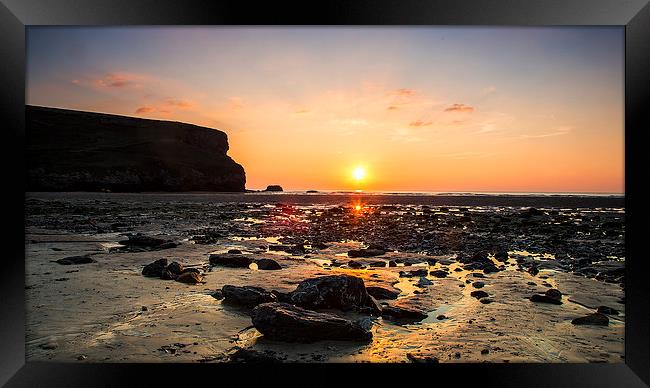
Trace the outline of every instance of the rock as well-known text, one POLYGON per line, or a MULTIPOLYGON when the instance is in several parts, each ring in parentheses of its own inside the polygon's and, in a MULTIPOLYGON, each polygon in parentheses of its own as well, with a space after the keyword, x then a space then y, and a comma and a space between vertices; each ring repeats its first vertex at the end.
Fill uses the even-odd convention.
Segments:
POLYGON ((602 314, 611 315, 619 315, 619 311, 613 308, 605 306, 600 306, 597 308, 597 312, 602 314))
MULTIPOLYGON (((323 309, 331 308, 344 310, 361 309, 367 307, 377 310, 376 303, 366 290, 364 282, 361 278, 348 275, 331 275, 303 280, 291 294, 291 302, 295 304, 306 308, 323 309)), ((375 311, 377 314, 381 311, 375 311)))
POLYGON ((166 269, 171 273, 175 275, 180 275, 184 270, 183 266, 179 263, 174 261, 168 265, 166 269))
POLYGON ((407 307, 384 305, 386 306, 382 306, 382 316, 392 317, 392 318, 400 320, 408 320, 421 321, 429 316, 423 311, 412 308, 405 308, 407 307))
POLYGON ((397 263, 393 260, 390 260, 388 263, 388 267, 397 267, 397 263))
POLYGON ((438 358, 431 356, 423 356, 412 353, 407 353, 407 359, 411 361, 413 363, 439 363, 439 362, 438 358))
POLYGON ((167 259, 159 259, 152 263, 145 266, 142 271, 142 275, 149 277, 156 277, 161 278, 163 270, 165 270, 168 264, 167 259))
POLYGON ((182 273, 186 273, 193 272, 191 273, 201 274, 201 271, 199 269, 195 268, 184 268, 182 272, 182 273))
POLYGON ((494 258, 498 260, 503 262, 508 260, 509 256, 508 257, 508 252, 505 250, 499 250, 494 254, 494 258))
POLYGON ((418 277, 427 276, 428 272, 425 268, 420 270, 408 271, 400 271, 399 274, 400 277, 408 277, 406 278, 414 277, 418 277))
POLYGON ((252 261, 249 255, 233 254, 211 254, 209 257, 209 261, 211 265, 216 266, 220 266, 236 268, 248 268, 252 261))
POLYGON ((230 355, 230 362, 253 363, 280 363, 283 361, 275 355, 275 352, 268 350, 264 352, 250 349, 238 348, 234 353, 230 355))
POLYGON ((489 354, 489 349, 482 349, 481 352, 482 355, 486 355, 489 354))
POLYGON ((486 292, 481 290, 476 290, 478 291, 473 291, 469 294, 473 297, 479 299, 484 298, 489 296, 490 295, 486 292))
POLYGON ((176 280, 176 279, 179 275, 176 274, 170 271, 169 269, 165 268, 162 272, 162 273, 160 278, 164 280, 176 280))
POLYGON ((478 300, 483 304, 489 304, 494 302, 493 298, 485 297, 478 300))
POLYGON ((572 324, 577 325, 589 325, 608 326, 609 320, 607 316, 601 313, 596 312, 583 317, 576 318, 571 321, 572 324))
POLYGON ((557 299, 544 295, 535 294, 530 297, 530 301, 538 303, 543 303, 560 305, 563 303, 558 299, 557 299))
POLYGON ((120 244, 128 246, 149 247, 157 247, 165 243, 165 240, 148 236, 137 234, 139 235, 134 235, 128 236, 128 240, 119 241, 119 245, 120 244))
POLYGON ((87 356, 85 355, 79 355, 77 358, 77 360, 82 361, 87 359, 87 356))
POLYGON ((283 192, 283 188, 279 185, 268 185, 266 189, 263 191, 270 192, 283 192))
POLYGON ((282 269, 282 268, 279 263, 272 259, 263 258, 256 261, 257 266, 259 270, 278 270, 282 269))
POLYGON ((388 299, 396 299, 401 292, 398 290, 393 290, 386 288, 378 286, 367 286, 366 291, 372 296, 377 299, 383 300, 388 299))
POLYGON ((230 285, 224 285, 221 290, 224 297, 224 302, 231 304, 244 306, 247 307, 253 307, 263 303, 274 302, 278 301, 276 295, 259 287, 249 286, 244 286, 242 287, 230 285))
POLYGON ((242 251, 238 249, 231 249, 226 253, 231 254, 242 254, 242 251))
POLYGON ((114 192, 137 191, 215 191, 244 192, 246 179, 243 167, 232 160, 227 154, 229 148, 227 134, 216 129, 177 122, 145 119, 99 113, 31 106, 27 105, 25 115, 25 129, 29 135, 29 140, 26 144, 27 191, 109 191, 114 192))
POLYGON ((52 350, 58 348, 58 344, 55 342, 51 341, 40 345, 39 347, 42 349, 48 350, 52 350))
POLYGON ((97 262, 88 255, 84 255, 82 256, 72 256, 56 260, 57 263, 63 265, 73 265, 86 264, 95 262, 97 262))
POLYGON ((420 287, 423 287, 433 285, 434 283, 430 280, 425 277, 420 277, 418 282, 416 285, 420 287))
POLYGON ((479 289, 484 287, 485 283, 479 281, 475 281, 477 282, 472 283, 472 286, 475 288, 479 289))
POLYGON ((387 252, 381 249, 371 248, 365 248, 367 249, 352 250, 348 251, 348 257, 353 258, 366 257, 370 257, 383 255, 387 252))
POLYGON ((562 300, 562 295, 560 291, 556 289, 548 289, 544 295, 535 294, 529 299, 533 302, 542 303, 561 305, 562 303, 561 298, 562 300))
POLYGON ((179 246, 181 244, 170 241, 166 242, 157 246, 157 247, 159 250, 168 249, 174 248, 179 246))
POLYGON ((192 271, 193 272, 184 272, 178 276, 175 280, 182 283, 191 284, 195 284, 202 283, 203 281, 203 276, 197 273, 192 271))
POLYGON ((371 267, 386 267, 386 262, 384 261, 373 261, 368 264, 371 267))
POLYGON ((447 318, 446 316, 441 314, 442 315, 439 315, 435 318, 438 320, 443 320, 447 318))
POLYGON ((261 304, 252 309, 252 323, 257 330, 270 339, 291 342, 312 342, 322 340, 348 340, 367 341, 372 339, 372 333, 360 323, 329 314, 312 311, 286 303, 273 302, 261 304))
POLYGON ((141 306, 141 311, 145 312, 143 311, 148 311, 148 310, 147 306, 141 306))
POLYGON ((435 270, 428 273, 432 276, 438 277, 439 278, 443 278, 447 276, 448 274, 448 272, 444 270, 435 270))
POLYGON ((218 300, 222 300, 224 297, 224 296, 221 290, 217 290, 211 294, 212 297, 218 300))
POLYGON ((362 269, 366 266, 357 261, 352 260, 348 262, 348 267, 354 269, 362 269))

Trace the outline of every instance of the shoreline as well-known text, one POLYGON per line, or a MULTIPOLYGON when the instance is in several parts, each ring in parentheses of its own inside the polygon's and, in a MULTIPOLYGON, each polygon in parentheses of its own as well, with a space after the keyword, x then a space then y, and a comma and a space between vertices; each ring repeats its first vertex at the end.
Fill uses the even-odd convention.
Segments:
POLYGON ((442 206, 487 206, 532 207, 625 208, 625 196, 551 195, 528 194, 524 195, 506 194, 501 195, 479 194, 466 195, 462 194, 424 194, 342 193, 295 193, 291 192, 273 193, 258 192, 254 193, 196 192, 183 192, 111 193, 85 192, 26 192, 26 198, 43 199, 83 200, 101 198, 108 200, 141 200, 145 198, 157 201, 177 201, 180 197, 187 202, 246 203, 258 203, 308 205, 320 204, 335 205, 341 205, 359 201, 366 205, 387 204, 442 206))

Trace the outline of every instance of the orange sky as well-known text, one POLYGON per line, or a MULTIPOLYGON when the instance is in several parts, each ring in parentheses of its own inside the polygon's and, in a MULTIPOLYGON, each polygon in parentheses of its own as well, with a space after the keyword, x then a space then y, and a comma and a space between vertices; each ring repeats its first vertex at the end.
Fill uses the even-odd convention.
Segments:
POLYGON ((539 28, 517 29, 410 28, 286 29, 274 28, 30 28, 28 35, 28 103, 193 123, 223 130, 229 135, 230 155, 247 170, 247 188, 263 188, 270 184, 281 184, 285 190, 317 189, 321 190, 595 192, 622 193, 624 189, 623 76, 622 29, 539 28), (354 181, 351 171, 359 165, 366 170, 365 180, 354 181))

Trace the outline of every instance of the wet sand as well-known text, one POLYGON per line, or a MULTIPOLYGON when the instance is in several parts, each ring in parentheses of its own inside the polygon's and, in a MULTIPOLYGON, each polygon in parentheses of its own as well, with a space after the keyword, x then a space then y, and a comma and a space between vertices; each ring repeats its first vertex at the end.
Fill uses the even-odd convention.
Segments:
MULTIPOLYGON (((434 205, 430 199, 377 196, 329 196, 327 201, 309 196, 266 195, 148 194, 34 193, 27 194, 26 239, 27 359, 72 362, 226 362, 239 347, 260 351, 284 362, 407 362, 415 358, 431 356, 442 362, 624 362, 624 312, 622 280, 615 271, 624 266, 622 205, 609 198, 594 198, 575 204, 576 199, 556 205, 541 197, 531 204, 506 206, 483 197, 479 203, 461 205, 451 202, 434 205), (326 341, 304 344, 268 340, 252 326, 248 309, 226 304, 211 295, 227 284, 290 292, 304 279, 331 274, 348 274, 362 278, 367 286, 376 285, 399 291, 398 299, 380 302, 426 310, 428 317, 418 322, 401 322, 373 316, 372 342, 326 341), (142 276, 142 267, 162 257, 202 271, 206 283, 193 285, 142 276), (237 248, 245 255, 276 260, 283 269, 268 271, 246 268, 210 267, 208 259, 210 253, 221 253, 237 248), (509 251, 507 260, 490 259, 501 271, 490 273, 465 269, 458 259, 477 249, 491 249, 495 244, 509 251), (180 242, 178 247, 160 250, 121 250, 118 242, 131 232, 180 242), (609 316, 608 326, 572 325, 571 320, 594 312, 600 305, 615 308, 620 314, 609 316), (371 258, 350 259, 346 252, 381 242, 393 251, 371 258), (446 269, 448 277, 425 276, 434 284, 419 287, 420 278, 399 276, 401 271, 446 269), (527 298, 552 288, 562 291, 562 305, 534 303, 527 298), (62 266, 54 260, 89 253, 95 263, 62 266), (485 304, 470 295, 475 281, 482 281, 492 303, 485 304), (386 266, 349 269, 350 260, 366 265, 385 260, 386 266), (273 246, 304 244, 298 252, 274 250, 273 246), (531 216, 520 206, 534 206, 540 210, 531 216), (403 262, 388 268, 390 260, 403 262), (498 229, 506 223, 508 232, 498 229), (328 247, 315 248, 318 242, 328 247)), ((353 320, 364 316, 358 312, 327 311, 353 320)))

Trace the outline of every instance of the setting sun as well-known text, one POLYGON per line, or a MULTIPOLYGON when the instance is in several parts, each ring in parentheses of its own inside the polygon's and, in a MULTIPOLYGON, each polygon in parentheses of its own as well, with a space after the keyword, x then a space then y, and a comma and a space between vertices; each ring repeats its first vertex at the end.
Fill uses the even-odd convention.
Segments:
POLYGON ((366 172, 364 168, 360 166, 359 166, 355 168, 352 173, 353 176, 356 181, 360 181, 364 179, 366 175, 366 172))

